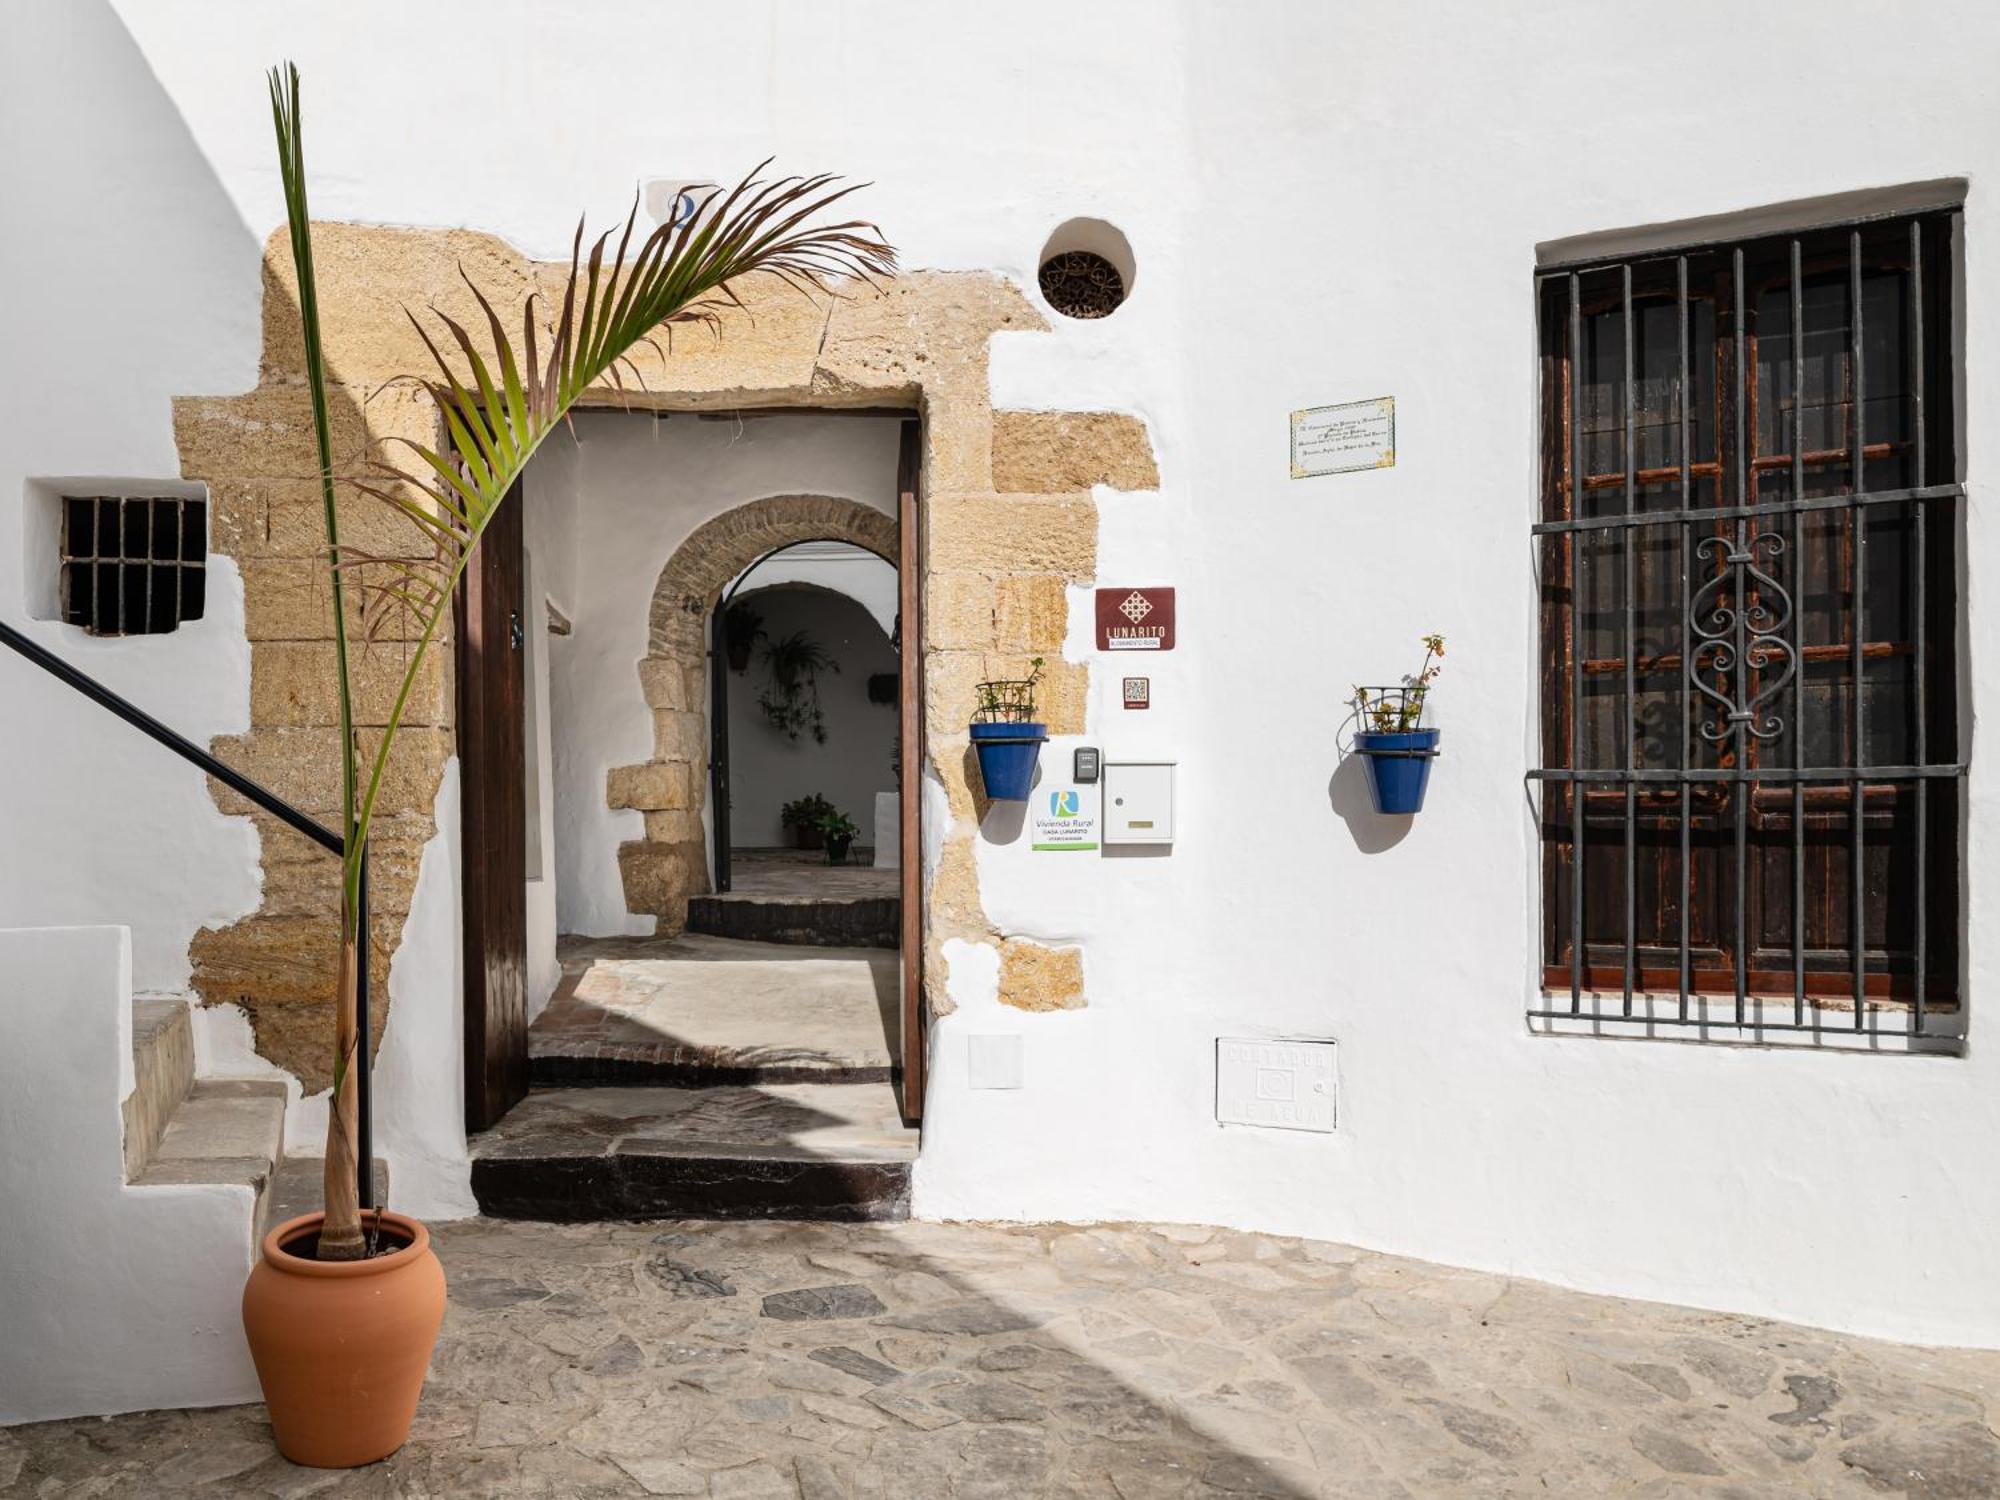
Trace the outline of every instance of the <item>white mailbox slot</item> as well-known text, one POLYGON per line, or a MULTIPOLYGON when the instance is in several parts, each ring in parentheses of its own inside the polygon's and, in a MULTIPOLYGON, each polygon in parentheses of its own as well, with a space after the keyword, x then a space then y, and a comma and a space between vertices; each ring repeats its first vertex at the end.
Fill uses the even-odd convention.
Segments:
POLYGON ((1111 761, 1103 767, 1103 841, 1107 844, 1164 845, 1174 843, 1174 762, 1119 762, 1111 761))

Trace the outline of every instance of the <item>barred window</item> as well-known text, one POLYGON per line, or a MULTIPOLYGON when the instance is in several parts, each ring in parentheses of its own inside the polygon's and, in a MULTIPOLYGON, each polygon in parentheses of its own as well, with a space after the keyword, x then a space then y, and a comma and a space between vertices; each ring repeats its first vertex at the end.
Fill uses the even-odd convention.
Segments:
POLYGON ((171 632, 180 622, 202 618, 205 602, 206 519, 204 502, 199 499, 63 496, 60 548, 62 618, 96 635, 117 636, 171 632))
POLYGON ((1927 1035, 1959 1031, 1959 832, 1963 774, 1957 694, 1961 502, 1955 428, 1957 209, 1543 271, 1538 278, 1542 392, 1540 567, 1542 767, 1535 772, 1543 854, 1543 991, 1534 1017, 1752 1031, 1927 1035))

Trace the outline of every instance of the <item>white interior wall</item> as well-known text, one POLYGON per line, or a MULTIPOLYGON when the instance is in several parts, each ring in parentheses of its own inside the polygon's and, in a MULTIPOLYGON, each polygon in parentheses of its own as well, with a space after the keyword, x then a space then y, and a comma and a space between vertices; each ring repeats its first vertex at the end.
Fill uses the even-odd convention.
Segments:
MULTIPOLYGON (((1990 4, 1945 0, 1899 15, 1891 43, 1866 0, 1692 1, 1664 29, 1653 10, 1494 7, 1460 0, 1361 10, 1249 0, 1237 6, 783 7, 765 0, 661 96, 657 60, 682 44, 672 12, 623 0, 588 28, 544 26, 526 0, 501 7, 536 44, 499 43, 491 4, 249 7, 169 0, 111 10, 91 3, 37 6, 11 22, 0 110, 35 149, 0 162, 8 285, 36 287, 0 356, 0 393, 21 416, 0 440, 0 505, 33 473, 170 473, 167 392, 241 390, 254 373, 258 241, 281 219, 260 70, 287 54, 305 68, 317 213, 335 219, 477 225, 544 255, 563 253, 579 207, 610 213, 643 178, 725 176, 765 155, 874 179, 865 204, 916 267, 998 268, 1028 281, 1049 230, 1081 212, 1116 223, 1139 261, 1134 299, 1107 321, 997 339, 991 381, 999 404, 1134 410, 1152 424, 1164 478, 1159 495, 1102 496, 1101 579, 1179 586, 1182 648, 1155 663, 1152 712, 1118 709, 1115 664, 1094 674, 1091 736, 1109 751, 1161 750, 1179 757, 1181 843, 1168 858, 1100 861, 994 843, 980 855, 989 912, 1007 931, 1088 941, 1089 1009, 1028 1018, 993 1005, 990 949, 954 954, 956 1013, 939 1024, 917 1208, 928 1215, 1194 1218, 1291 1230, 1586 1286, 1943 1342, 1999 1344, 2000 1060, 1979 1042, 1995 951, 1975 922, 1965 964, 1975 1043, 1967 1059, 1867 1057, 1529 1037, 1522 1019, 1534 968, 1534 852, 1524 799, 1536 651, 1527 530, 1535 484, 1533 248, 1560 236, 1946 175, 1970 177, 1968 719, 1988 710, 2000 681, 1978 672, 2000 626, 1981 581, 2000 561, 1977 499, 1999 318, 1975 271, 2000 228, 1986 181, 2000 165, 2000 107, 1989 81, 2000 21, 1990 4), (1416 633, 1435 627, 1454 642, 1438 704, 1449 738, 1427 809, 1401 844, 1368 854, 1329 797, 1338 698, 1351 678, 1401 670, 1416 633), (1338 1036, 1343 1125, 1331 1138, 1215 1127, 1210 1054, 1217 1033, 1338 1036), (1288 481, 1285 415, 1297 406, 1395 394, 1399 464, 1381 473, 1288 481), (1024 1090, 967 1092, 964 1037, 979 1028, 1027 1035, 1024 1090), (411 142, 452 137, 476 116, 493 149, 440 161, 411 142), (149 256, 133 259, 116 231, 146 222, 149 256), (493 97, 533 97, 546 111, 492 109, 493 97)), ((557 747, 557 808, 604 851, 630 833, 602 810, 602 768, 643 757, 648 737, 633 677, 656 560, 608 583, 602 630, 551 643, 559 727, 563 681, 599 673, 632 697, 557 747)), ((190 775, 172 831, 213 841, 182 897, 240 906, 249 858, 190 775)), ((37 738, 6 746, 20 847, 54 850, 51 714, 36 710, 37 738)), ((1999 810, 1975 776, 1964 849, 1969 900, 1996 884, 1999 810)), ((577 880, 580 931, 626 927, 607 860, 577 880)), ((99 826, 108 832, 174 788, 135 759, 99 826)), ((94 887, 112 904, 145 897, 115 877, 94 887)), ((37 891, 7 886, 8 920, 37 891)), ((134 659, 128 680, 167 686, 134 659)))
MULTIPOLYGON (((764 628, 774 640, 803 629, 835 660, 840 671, 818 674, 818 695, 827 736, 824 745, 804 734, 794 742, 773 726, 757 701, 770 679, 759 645, 745 674, 731 674, 729 705, 732 845, 738 848, 777 847, 791 842, 779 816, 783 803, 818 791, 858 826, 857 842, 873 842, 875 794, 896 789, 893 756, 899 721, 895 705, 870 703, 866 689, 869 674, 897 672, 898 658, 873 612, 851 597, 818 586, 790 583, 748 589, 738 597, 765 615, 764 628)), ((896 570, 876 559, 876 568, 889 576, 892 596, 896 570)), ((761 585, 765 569, 758 569, 753 581, 761 585)))
POLYGON ((597 411, 577 418, 574 435, 558 434, 530 466, 525 491, 529 544, 541 553, 558 536, 575 562, 567 579, 550 566, 549 596, 568 603, 573 633, 549 639, 556 917, 561 933, 600 935, 651 931, 652 919, 627 913, 617 862, 618 845, 643 835, 643 815, 606 807, 607 775, 613 767, 647 761, 654 745, 652 715, 641 690, 636 666, 647 652, 651 600, 662 568, 695 527, 741 505, 769 495, 807 493, 833 496, 888 510, 894 504, 900 418, 785 416, 735 422, 597 411))

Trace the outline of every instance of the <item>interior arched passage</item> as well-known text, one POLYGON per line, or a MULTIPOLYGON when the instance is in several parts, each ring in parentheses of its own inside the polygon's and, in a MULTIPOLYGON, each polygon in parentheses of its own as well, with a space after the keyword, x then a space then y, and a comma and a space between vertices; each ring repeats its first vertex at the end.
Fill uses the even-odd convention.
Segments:
POLYGON ((614 768, 607 779, 610 806, 635 809, 645 817, 643 837, 619 846, 620 871, 628 911, 655 916, 662 934, 685 928, 688 898, 710 889, 703 816, 708 784, 707 623, 725 588, 756 561, 778 549, 810 540, 839 540, 860 546, 894 564, 898 562, 897 522, 891 514, 851 500, 815 495, 782 495, 752 501, 697 527, 663 567, 651 600, 648 653, 637 668, 654 723, 654 752, 647 762, 614 768))

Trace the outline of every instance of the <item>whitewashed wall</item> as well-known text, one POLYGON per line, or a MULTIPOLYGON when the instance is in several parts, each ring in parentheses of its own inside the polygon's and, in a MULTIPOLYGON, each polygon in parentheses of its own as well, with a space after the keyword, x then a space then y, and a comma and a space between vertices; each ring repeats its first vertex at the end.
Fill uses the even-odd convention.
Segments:
MULTIPOLYGON (((1534 854, 1524 798, 1536 643, 1526 533, 1534 485, 1533 248, 1565 235, 1947 175, 1968 175, 1971 716, 1999 689, 1978 672, 2000 627, 1982 580, 2000 564, 1978 470, 2000 323, 1979 271, 2000 227, 1986 181, 2000 166, 2000 102, 1990 85, 2000 15, 1966 0, 1898 12, 1893 44, 1864 0, 1692 1, 1664 27, 1657 7, 1239 4, 745 6, 693 56, 677 10, 629 0, 570 27, 536 4, 266 6, 173 0, 109 9, 87 0, 26 18, 28 105, 8 99, 9 123, 40 126, 65 98, 93 99, 0 166, 10 211, 0 249, 36 289, 0 354, 0 395, 39 402, 0 449, 0 502, 27 472, 105 472, 170 462, 164 394, 247 386, 257 308, 254 244, 280 218, 259 69, 284 54, 305 66, 319 214, 484 227, 544 255, 564 249, 577 208, 616 209, 645 177, 725 175, 762 156, 874 178, 867 203, 916 267, 996 268, 1029 279, 1044 235, 1080 212, 1117 223, 1137 256, 1136 295, 1113 319, 998 341, 992 382, 1000 404, 1139 411, 1159 439, 1163 492, 1103 499, 1103 581, 1178 586, 1183 647, 1154 666, 1154 710, 1120 717, 1113 671, 1099 672, 1091 732, 1108 750, 1159 749, 1179 756, 1182 843, 1168 859, 1091 861, 994 846, 982 858, 990 914, 1009 931, 1088 943, 1089 1009, 1032 1019, 996 1011, 989 954, 959 953, 938 1048, 917 1206, 930 1215, 1196 1218, 1303 1232, 1585 1286, 1940 1341, 2000 1344, 2000 1062, 1980 1042, 1996 952, 1975 921, 1967 958, 1974 1047, 1966 1060, 1828 1056, 1530 1038, 1521 1019, 1533 969, 1534 854), (1366 854, 1329 798, 1337 697, 1350 679, 1401 669, 1414 636, 1435 627, 1454 641, 1440 704, 1450 737, 1429 808, 1403 843, 1366 854), (1218 1032, 1331 1034, 1341 1041, 1342 1129, 1328 1138, 1216 1128, 1210 1049, 1218 1032), (1287 411, 1389 392, 1398 397, 1399 466, 1346 479, 1286 479, 1287 411), (967 1093, 964 1038, 982 1028, 1028 1034, 1025 1090, 967 1093), (105 297, 76 297, 139 207, 165 251, 105 297), (478 120, 483 149, 441 156, 421 143, 462 134, 478 120), (131 379, 105 381, 102 353, 136 348, 131 379), (1420 557, 1419 582, 1369 564, 1420 557)), ((1975 771, 1965 873, 1975 912, 1999 873, 1994 804, 1975 771)), ((65 856, 115 870, 99 899, 132 904, 102 835, 65 856)), ((6 741, 11 777, 51 776, 45 744, 6 741)), ((191 781, 181 825, 231 854, 191 781)), ((607 765, 644 752, 636 722, 605 726, 607 765)), ((245 864, 223 860, 215 889, 241 905, 245 864)), ((168 772, 135 773, 133 802, 174 787, 168 772)), ((187 909, 150 941, 171 965, 187 909)), ((611 641, 609 669, 629 678, 634 643, 611 641)))

